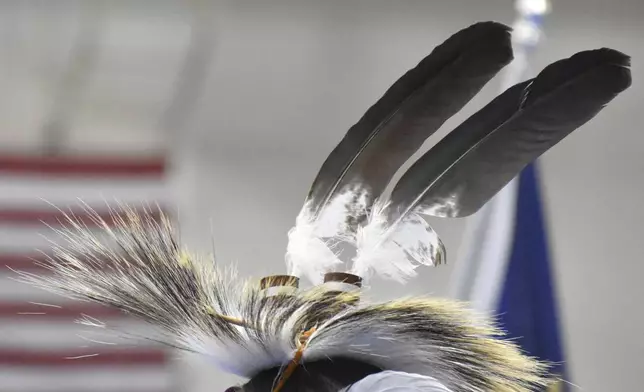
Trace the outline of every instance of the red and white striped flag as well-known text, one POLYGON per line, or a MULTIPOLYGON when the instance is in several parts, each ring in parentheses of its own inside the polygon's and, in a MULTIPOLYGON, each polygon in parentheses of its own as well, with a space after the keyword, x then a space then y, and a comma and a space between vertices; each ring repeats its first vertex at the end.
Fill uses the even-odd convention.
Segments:
POLYGON ((48 203, 65 210, 79 208, 79 198, 102 215, 106 215, 108 205, 115 201, 137 206, 158 204, 163 207, 171 205, 164 159, 94 158, 54 158, 0 156, 0 335, 0 392, 79 392, 83 391, 118 392, 160 392, 176 390, 176 376, 167 349, 153 342, 126 339, 75 323, 84 314, 139 336, 146 336, 150 330, 149 326, 116 310, 90 303, 70 300, 11 279, 17 277, 12 269, 44 274, 48 271, 39 267, 32 260, 42 258, 37 251, 47 251, 49 239, 56 241, 56 234, 42 222, 56 226, 63 215, 48 203))

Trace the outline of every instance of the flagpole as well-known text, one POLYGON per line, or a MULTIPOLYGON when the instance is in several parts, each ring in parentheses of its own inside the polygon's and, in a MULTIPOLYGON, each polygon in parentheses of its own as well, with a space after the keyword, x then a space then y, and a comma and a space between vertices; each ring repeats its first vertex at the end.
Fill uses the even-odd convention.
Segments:
POLYGON ((501 92, 514 85, 524 80, 529 69, 529 56, 535 51, 544 36, 542 28, 543 20, 546 14, 550 12, 551 7, 548 0, 516 0, 515 5, 517 13, 517 17, 513 25, 512 42, 513 42, 514 60, 507 69, 501 85, 501 92))
MULTIPOLYGON (((517 179, 515 178, 476 214, 467 221, 459 256, 451 281, 450 294, 453 298, 471 302, 475 309, 485 312, 494 311, 494 304, 497 294, 495 281, 501 280, 504 267, 503 260, 507 260, 507 242, 511 240, 513 207, 516 200, 517 179), (498 228, 491 233, 488 229, 491 224, 498 228), (494 263, 482 262, 490 259, 499 261, 494 263)), ((502 76, 500 92, 502 92, 525 79, 530 66, 529 58, 543 39, 542 25, 545 15, 549 13, 551 8, 549 0, 516 0, 515 5, 517 16, 513 24, 513 32, 512 37, 514 60, 506 69, 502 76)))

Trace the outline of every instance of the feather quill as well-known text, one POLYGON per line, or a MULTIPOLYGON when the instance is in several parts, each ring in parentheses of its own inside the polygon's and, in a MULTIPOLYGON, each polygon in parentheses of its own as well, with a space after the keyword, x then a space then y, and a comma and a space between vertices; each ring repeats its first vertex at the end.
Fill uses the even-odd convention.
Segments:
MULTIPOLYGON (((414 68, 401 77, 383 96, 346 134, 324 163, 315 179, 289 239, 288 263, 292 271, 310 270, 315 275, 326 267, 340 262, 323 249, 317 226, 328 226, 323 217, 326 209, 343 210, 338 204, 341 200, 368 207, 380 196, 398 170, 444 122, 457 112, 501 69, 512 60, 510 29, 506 26, 492 22, 475 24, 455 34, 435 49, 414 68), (313 244, 322 257, 320 266, 309 266, 315 259, 297 250, 306 248, 307 244, 313 244), (345 197, 347 189, 359 190, 353 198, 345 197), (292 240, 300 243, 291 244, 292 240)), ((344 210, 350 210, 346 216, 349 234, 354 234, 358 223, 365 219, 364 208, 359 209, 349 206, 344 210)), ((346 232, 330 233, 330 237, 343 236, 346 232)))
POLYGON ((398 220, 411 210, 438 217, 463 217, 473 214, 506 185, 526 166, 596 115, 614 98, 630 86, 631 80, 629 57, 612 49, 600 49, 580 53, 549 65, 535 78, 510 88, 454 130, 415 163, 400 180, 392 192, 390 218, 398 220))

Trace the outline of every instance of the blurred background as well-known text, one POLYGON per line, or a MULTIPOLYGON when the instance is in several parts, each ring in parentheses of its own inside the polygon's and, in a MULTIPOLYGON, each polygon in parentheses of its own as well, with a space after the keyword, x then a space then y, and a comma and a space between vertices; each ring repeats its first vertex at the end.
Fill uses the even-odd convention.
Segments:
MULTIPOLYGON (((514 0, 389 1, 379 0, 304 0, 126 1, 0 1, 0 263, 12 268, 40 270, 30 260, 36 248, 47 248, 42 220, 55 225, 59 214, 41 199, 66 207, 80 197, 94 207, 108 200, 157 202, 177 217, 184 243, 196 251, 210 252, 214 243, 218 260, 237 264, 242 275, 260 276, 283 272, 286 235, 322 162, 348 129, 393 82, 451 34, 482 19, 512 24, 517 17, 514 0)), ((644 73, 644 3, 640 0, 558 0, 543 21, 544 38, 530 58, 525 77, 531 77, 549 63, 584 49, 610 47, 632 55, 634 85, 585 127, 549 151, 540 160, 542 188, 566 377, 583 391, 641 391, 640 371, 644 370, 643 300, 642 225, 644 221, 644 137, 640 123, 644 89, 637 78, 644 73)), ((146 326, 112 312, 73 302, 50 308, 38 304, 65 301, 10 280, 8 268, 0 279, 0 391, 217 391, 240 380, 220 372, 204 358, 166 350, 153 343, 105 345, 81 334, 73 319, 85 313, 145 335, 146 326)), ((449 251, 447 265, 420 271, 420 277, 403 286, 389 283, 374 284, 372 296, 381 299, 409 293, 453 296, 454 272, 458 267, 467 220, 430 220, 449 251)), ((499 92, 501 80, 496 78, 462 111, 429 140, 423 151, 499 92)))

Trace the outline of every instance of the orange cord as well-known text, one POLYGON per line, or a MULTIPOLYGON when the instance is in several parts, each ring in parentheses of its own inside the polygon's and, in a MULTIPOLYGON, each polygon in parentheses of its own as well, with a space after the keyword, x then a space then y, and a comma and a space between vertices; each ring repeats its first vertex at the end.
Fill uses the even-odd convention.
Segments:
POLYGON ((286 382, 294 372, 300 364, 304 351, 308 343, 308 339, 316 330, 315 326, 307 331, 301 333, 298 339, 298 348, 293 359, 289 363, 287 367, 281 376, 279 382, 274 388, 272 392, 279 392, 284 386, 286 382))

